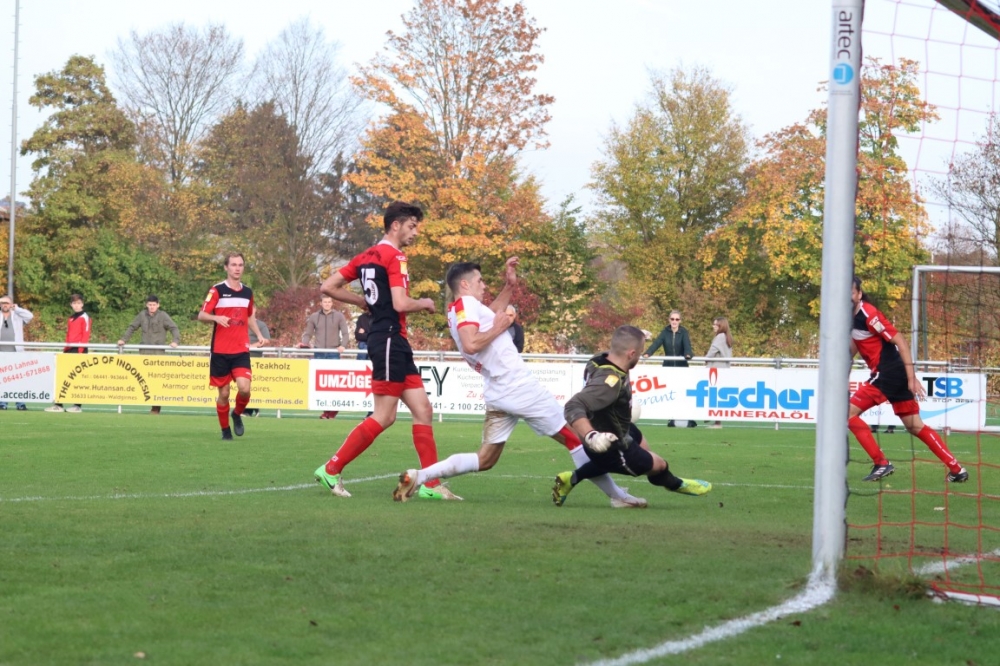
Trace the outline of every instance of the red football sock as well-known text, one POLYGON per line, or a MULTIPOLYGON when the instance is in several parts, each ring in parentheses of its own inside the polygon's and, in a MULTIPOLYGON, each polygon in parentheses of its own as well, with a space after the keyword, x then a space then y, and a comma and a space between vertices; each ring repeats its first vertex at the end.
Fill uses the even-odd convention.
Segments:
POLYGON ((870 426, 862 420, 860 416, 856 416, 849 419, 848 424, 849 428, 864 449, 876 465, 887 465, 888 461, 872 435, 870 426))
POLYGON ((570 452, 582 444, 576 433, 567 426, 563 426, 563 427, 558 434, 563 436, 564 440, 564 445, 570 452))
POLYGON ((217 403, 217 414, 220 425, 223 430, 229 427, 229 413, 228 402, 224 404, 217 403))
MULTIPOLYGON (((414 424, 412 427, 412 433, 414 445, 417 452, 421 468, 425 468, 438 462, 436 443, 434 438, 432 425, 424 425, 414 424)), ((434 487, 440 484, 439 480, 435 479, 424 484, 428 487, 434 487)))
POLYGON ((384 429, 377 421, 369 417, 363 421, 351 431, 346 439, 336 453, 326 465, 327 474, 333 475, 340 474, 343 468, 364 452, 384 429))
POLYGON ((938 433, 927 425, 916 435, 948 468, 951 472, 956 473, 960 471, 961 467, 938 433))
POLYGON ((241 416, 244 412, 246 407, 250 400, 249 393, 245 398, 242 394, 238 393, 235 402, 235 406, 234 413, 241 416))

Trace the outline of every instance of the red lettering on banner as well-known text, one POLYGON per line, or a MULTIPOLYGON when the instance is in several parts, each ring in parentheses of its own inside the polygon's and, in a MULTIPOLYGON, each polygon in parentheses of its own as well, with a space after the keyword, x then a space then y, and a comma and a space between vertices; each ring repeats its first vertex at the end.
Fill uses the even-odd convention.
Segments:
POLYGON ((364 393, 366 397, 372 393, 372 371, 370 367, 363 370, 317 370, 315 377, 315 390, 331 392, 359 392, 364 393))
POLYGON ((798 411, 748 410, 708 409, 708 417, 711 419, 732 419, 749 420, 756 419, 810 421, 814 418, 808 412, 798 411))

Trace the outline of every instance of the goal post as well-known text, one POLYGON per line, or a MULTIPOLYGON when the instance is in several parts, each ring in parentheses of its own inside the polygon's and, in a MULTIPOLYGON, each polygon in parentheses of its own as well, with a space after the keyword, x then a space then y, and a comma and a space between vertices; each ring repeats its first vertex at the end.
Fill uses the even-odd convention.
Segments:
POLYGON ((813 533, 813 575, 830 584, 835 582, 837 569, 844 554, 846 531, 846 502, 847 498, 845 444, 847 436, 848 387, 851 358, 844 332, 850 329, 851 316, 850 305, 854 245, 861 65, 861 38, 864 0, 832 0, 832 25, 824 203, 818 393, 816 437, 813 533))

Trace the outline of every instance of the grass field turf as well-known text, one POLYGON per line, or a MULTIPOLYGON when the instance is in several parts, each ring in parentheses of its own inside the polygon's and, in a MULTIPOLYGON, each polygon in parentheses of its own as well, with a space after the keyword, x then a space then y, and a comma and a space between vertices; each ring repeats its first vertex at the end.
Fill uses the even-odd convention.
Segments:
MULTIPOLYGON (((415 464, 407 421, 397 423, 348 469, 345 479, 353 499, 335 499, 312 481, 312 470, 331 455, 360 415, 345 414, 332 422, 311 418, 247 419, 247 436, 222 443, 213 416, 88 413, 67 415, 7 411, 0 421, 0 664, 112 664, 144 662, 171 664, 571 664, 612 657, 692 635, 707 627, 773 606, 799 592, 811 565, 813 429, 672 429, 643 423, 647 436, 678 474, 709 479, 716 488, 703 499, 671 494, 638 480, 618 479, 651 502, 648 510, 612 510, 598 490, 587 483, 574 490, 564 508, 553 508, 549 494, 553 475, 572 466, 564 448, 519 426, 496 470, 450 482, 465 503, 391 502, 398 471, 415 464)), ((857 584, 824 607, 658 663, 869 663, 875 650, 882 664, 991 664, 1000 650, 1000 616, 994 610, 935 604, 900 587, 857 584)), ((440 455, 475 450, 479 443, 480 421, 436 424, 440 455)), ((910 452, 909 436, 882 440, 894 462, 910 452)), ((950 441, 957 454, 971 454, 976 439, 954 435, 950 441)), ((852 495, 849 507, 864 511, 875 496, 852 495)), ((852 490, 867 469, 849 466, 852 490)), ((901 483, 910 472, 904 467, 892 479, 901 483)))

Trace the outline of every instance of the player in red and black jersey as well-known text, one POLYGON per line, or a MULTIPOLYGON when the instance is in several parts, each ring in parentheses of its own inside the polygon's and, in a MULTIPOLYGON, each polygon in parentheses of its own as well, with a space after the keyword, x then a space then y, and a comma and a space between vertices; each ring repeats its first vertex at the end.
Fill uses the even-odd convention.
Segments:
MULTIPOLYGON (((382 431, 394 423, 400 399, 410 409, 413 420, 412 433, 421 468, 437 463, 437 452, 431 424, 432 408, 413 358, 412 350, 407 339, 406 314, 416 312, 435 313, 435 304, 431 298, 416 299, 410 298, 407 259, 402 250, 416 238, 423 211, 416 206, 398 200, 387 207, 383 217, 385 235, 379 243, 353 258, 347 265, 334 272, 322 285, 321 292, 340 301, 371 309, 372 320, 367 342, 373 375, 374 412, 352 431, 334 456, 314 472, 317 480, 338 497, 351 497, 342 485, 341 472, 352 461, 367 449, 382 431), (360 281, 364 296, 348 290, 347 285, 356 280, 360 281)), ((436 480, 426 483, 420 496, 438 499, 459 499, 436 480)))
POLYGON ((903 337, 894 326, 863 294, 861 280, 855 276, 852 288, 853 318, 851 336, 852 357, 859 353, 872 372, 868 381, 864 382, 851 398, 849 408, 849 428, 872 459, 875 466, 863 481, 876 481, 894 473, 894 467, 887 459, 873 436, 869 426, 859 417, 863 412, 885 402, 889 402, 907 430, 922 441, 948 468, 947 481, 964 483, 969 477, 967 471, 959 464, 937 432, 925 424, 920 417, 920 408, 916 398, 925 395, 926 391, 915 375, 908 345, 903 337))
POLYGON ((226 257, 224 265, 228 279, 211 287, 201 310, 198 314, 198 320, 213 325, 210 361, 210 385, 218 388, 217 413, 222 432, 222 439, 231 441, 234 430, 237 437, 244 434, 242 415, 250 399, 252 377, 249 350, 249 331, 253 331, 259 341, 257 346, 266 346, 269 342, 261 332, 256 321, 252 290, 240 281, 245 268, 245 261, 242 254, 232 253, 226 257), (233 429, 229 426, 229 408, 230 384, 233 380, 237 386, 237 395, 232 413, 233 429))

